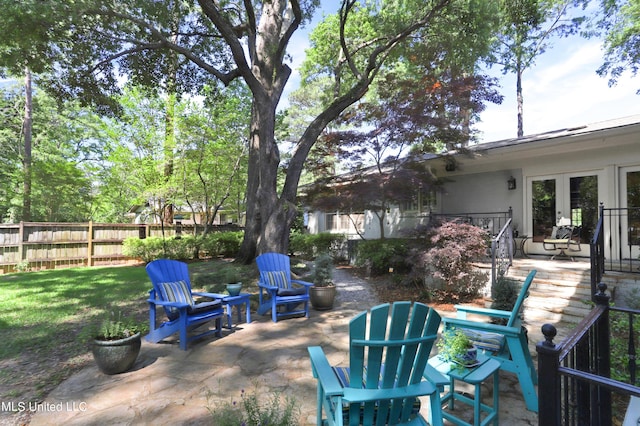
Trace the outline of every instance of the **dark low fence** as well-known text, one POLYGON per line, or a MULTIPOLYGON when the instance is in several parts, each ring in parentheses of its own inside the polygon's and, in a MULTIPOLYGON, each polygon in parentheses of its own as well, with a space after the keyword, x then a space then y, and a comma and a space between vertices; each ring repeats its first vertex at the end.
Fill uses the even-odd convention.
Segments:
POLYGON ((640 273, 640 207, 618 208, 606 208, 601 203, 599 214, 599 221, 594 232, 591 243, 591 251, 596 263, 592 259, 592 269, 601 275, 607 271, 612 271, 640 273))
POLYGON ((542 329, 546 341, 537 344, 538 362, 539 426, 571 426, 592 425, 605 426, 620 425, 627 415, 633 417, 633 424, 640 423, 640 414, 628 408, 632 399, 640 397, 640 389, 637 374, 638 321, 640 321, 640 311, 631 309, 610 307, 609 296, 605 294, 606 285, 600 283, 598 292, 594 297, 596 305, 589 315, 582 320, 568 338, 559 344, 552 342, 557 331, 553 325, 545 324, 542 329), (625 381, 612 379, 613 368, 619 370, 617 376, 626 376, 625 381), (613 341, 623 341, 622 348, 613 341))
POLYGON ((151 236, 173 236, 179 233, 186 235, 201 234, 205 229, 201 226, 179 224, 174 226, 151 224, 79 223, 21 222, 17 224, 0 224, 0 274, 20 270, 35 270, 82 266, 98 266, 133 263, 139 260, 126 257, 122 251, 123 243, 126 238, 145 238, 151 236))
POLYGON ((485 212, 446 213, 441 213, 439 214, 431 213, 431 222, 458 220, 477 226, 485 230, 493 237, 497 236, 505 226, 512 218, 513 214, 513 210, 511 206, 507 211, 485 212))

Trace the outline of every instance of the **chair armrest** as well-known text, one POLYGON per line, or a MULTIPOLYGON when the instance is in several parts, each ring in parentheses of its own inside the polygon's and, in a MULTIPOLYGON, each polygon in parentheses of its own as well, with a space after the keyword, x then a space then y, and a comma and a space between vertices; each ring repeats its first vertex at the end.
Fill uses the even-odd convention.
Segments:
POLYGON ((192 296, 193 295, 204 297, 207 297, 213 299, 221 299, 225 297, 225 295, 213 293, 205 292, 192 292, 192 296))
POLYGON ((462 305, 455 305, 454 307, 457 312, 457 318, 462 319, 466 319, 466 313, 489 316, 499 318, 503 318, 507 319, 511 317, 512 312, 508 311, 477 307, 462 305))
POLYGON ((186 308, 190 305, 189 304, 177 302, 173 302, 165 301, 157 299, 147 299, 147 302, 156 305, 171 307, 174 307, 179 309, 182 308, 186 308))
POLYGON ((260 281, 259 280, 258 285, 259 287, 271 291, 277 291, 278 287, 276 286, 271 286, 264 283, 260 281))
POLYGON ((349 388, 344 388, 344 392, 343 401, 348 402, 362 402, 382 400, 387 400, 397 398, 406 398, 417 397, 434 394, 437 390, 436 385, 426 380, 424 380, 416 384, 409 385, 405 387, 377 389, 349 388))
POLYGON ((450 385, 450 380, 431 365, 427 364, 424 371, 423 376, 427 380, 435 385, 438 389, 442 390, 446 386, 450 385))
POLYGON ((305 281, 295 279, 291 279, 291 282, 294 283, 303 285, 307 287, 309 287, 313 286, 313 283, 305 281))
POLYGON ((473 330, 483 331, 500 334, 511 337, 517 337, 521 332, 520 327, 509 327, 501 325, 488 323, 470 321, 468 320, 453 318, 442 318, 442 322, 445 327, 453 326, 457 328, 465 328, 473 330))
POLYGON ((314 377, 317 378, 326 395, 331 396, 338 396, 344 394, 344 390, 337 377, 330 365, 321 347, 317 346, 308 347, 308 350, 311 362, 312 370, 314 377))

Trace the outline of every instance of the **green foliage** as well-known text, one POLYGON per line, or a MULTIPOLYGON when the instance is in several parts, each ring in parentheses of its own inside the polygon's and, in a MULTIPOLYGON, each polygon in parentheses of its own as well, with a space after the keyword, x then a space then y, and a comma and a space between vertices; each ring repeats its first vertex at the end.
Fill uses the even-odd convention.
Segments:
POLYGON ((407 256, 409 252, 409 242, 404 239, 381 239, 375 240, 360 241, 357 247, 356 265, 361 267, 370 265, 372 275, 381 275, 388 272, 390 268, 397 272, 409 271, 410 265, 406 263, 407 256))
MULTIPOLYGON (((492 290, 493 300, 491 306, 492 309, 507 311, 512 311, 514 305, 519 295, 518 286, 518 282, 504 276, 499 276, 492 290)), ((501 318, 497 318, 492 321, 499 324, 506 324, 507 319, 501 318)))
POLYGON ((313 282, 314 286, 323 287, 328 286, 333 283, 333 259, 329 253, 325 252, 318 255, 314 261, 313 282))
POLYGON ((462 330, 449 328, 443 331, 441 338, 437 341, 436 345, 438 349, 438 355, 446 362, 459 362, 469 349, 473 347, 472 343, 466 334, 462 330))
POLYGON ((244 235, 244 231, 226 231, 224 232, 215 232, 207 234, 203 239, 200 248, 210 256, 235 257, 239 251, 242 241, 244 235))
POLYGON ((25 144, 22 126, 24 106, 24 91, 0 89, 0 180, 4 183, 0 193, 0 220, 15 222, 22 220, 63 222, 86 221, 91 219, 94 195, 92 181, 96 174, 96 160, 100 159, 104 135, 99 130, 99 118, 88 109, 80 107, 76 102, 66 102, 59 106, 52 97, 39 90, 33 92, 33 115, 30 174, 30 192, 25 193, 25 144), (26 197, 30 203, 29 213, 23 212, 23 204, 26 197))
POLYGON ((238 283, 242 281, 241 275, 239 271, 235 268, 231 267, 225 271, 224 278, 224 283, 233 284, 238 283))
POLYGON ((200 244, 200 238, 187 235, 180 238, 170 237, 165 238, 159 237, 150 237, 143 239, 132 237, 126 239, 123 243, 123 254, 129 257, 140 259, 145 262, 149 262, 156 259, 163 258, 182 260, 193 259, 198 247, 200 244))
MULTIPOLYGON (((629 333, 630 327, 629 314, 625 312, 610 310, 610 354, 611 378, 625 383, 629 383, 636 386, 640 385, 640 377, 636 376, 636 383, 631 383, 629 367, 630 356, 629 351, 630 337, 629 333)), ((625 301, 630 309, 640 310, 640 291, 635 291, 629 295, 625 301)), ((640 347, 640 334, 636 331, 633 336, 635 348, 640 347)), ((634 315, 634 325, 637 331, 638 315, 634 315)))
POLYGON ((234 399, 220 404, 216 404, 215 408, 208 407, 213 419, 213 424, 220 426, 236 426, 240 425, 255 426, 267 425, 272 426, 296 426, 299 424, 298 419, 300 412, 299 405, 294 397, 286 396, 284 399, 281 394, 277 392, 269 394, 259 391, 257 382, 254 389, 251 393, 246 393, 243 388, 240 393, 241 403, 234 399))
POLYGON ((605 59, 603 64, 597 71, 602 76, 609 74, 609 85, 614 85, 625 71, 630 71, 633 76, 637 75, 640 65, 640 47, 638 40, 640 33, 640 1, 602 1, 603 19, 597 24, 605 33, 605 59))
POLYGON ((335 259, 340 255, 340 251, 347 238, 342 234, 337 234, 326 232, 315 234, 304 234, 293 231, 290 237, 289 249, 292 254, 298 255, 305 259, 312 259, 320 253, 329 252, 335 259))
POLYGON ((135 319, 127 317, 123 317, 122 312, 117 312, 117 313, 110 311, 107 317, 101 321, 93 337, 98 340, 117 340, 133 336, 137 333, 143 333, 148 330, 147 324, 138 322, 135 319))

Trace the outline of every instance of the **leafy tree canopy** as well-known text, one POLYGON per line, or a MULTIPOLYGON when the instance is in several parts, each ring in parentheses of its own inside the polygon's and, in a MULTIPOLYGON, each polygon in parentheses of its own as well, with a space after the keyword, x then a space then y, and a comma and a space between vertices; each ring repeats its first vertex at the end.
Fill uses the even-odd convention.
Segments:
MULTIPOLYGON (((609 75, 609 82, 610 86, 614 85, 625 71, 630 71, 634 77, 638 72, 640 64, 640 0, 601 0, 602 14, 598 26, 605 34, 605 55, 603 64, 597 71, 602 76, 609 75)), ((636 94, 640 94, 639 88, 636 94)))

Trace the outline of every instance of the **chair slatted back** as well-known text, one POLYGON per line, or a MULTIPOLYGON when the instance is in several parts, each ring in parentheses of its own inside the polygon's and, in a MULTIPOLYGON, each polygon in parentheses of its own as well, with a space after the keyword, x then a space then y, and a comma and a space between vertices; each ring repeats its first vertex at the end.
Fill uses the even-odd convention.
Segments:
MULTIPOLYGON (((153 285, 156 298, 163 299, 164 292, 161 288, 161 283, 184 281, 188 287, 189 291, 192 291, 189 275, 188 267, 186 263, 180 261, 169 259, 158 259, 147 264, 146 271, 153 285)), ((174 317, 174 314, 170 308, 165 307, 165 311, 170 318, 174 317)))
POLYGON ((286 279, 286 288, 291 288, 291 277, 290 258, 286 255, 278 253, 265 253, 260 255, 255 259, 259 270, 261 273, 272 272, 284 272, 286 279))
POLYGON ((512 310, 511 315, 507 323, 507 327, 519 327, 521 323, 522 312, 525 299, 529 296, 529 290, 533 280, 537 272, 536 270, 532 270, 528 275, 522 287, 518 297, 514 305, 512 310))
MULTIPOLYGON (((435 340, 441 319, 436 311, 421 303, 397 302, 392 305, 387 304, 376 306, 369 312, 363 312, 351 320, 349 328, 350 336, 350 388, 387 389, 402 387, 420 382, 435 340)), ((350 423, 359 424, 352 419, 360 419, 363 424, 397 424, 408 420, 414 407, 415 398, 406 398, 366 402, 350 405, 349 410, 350 423)))

